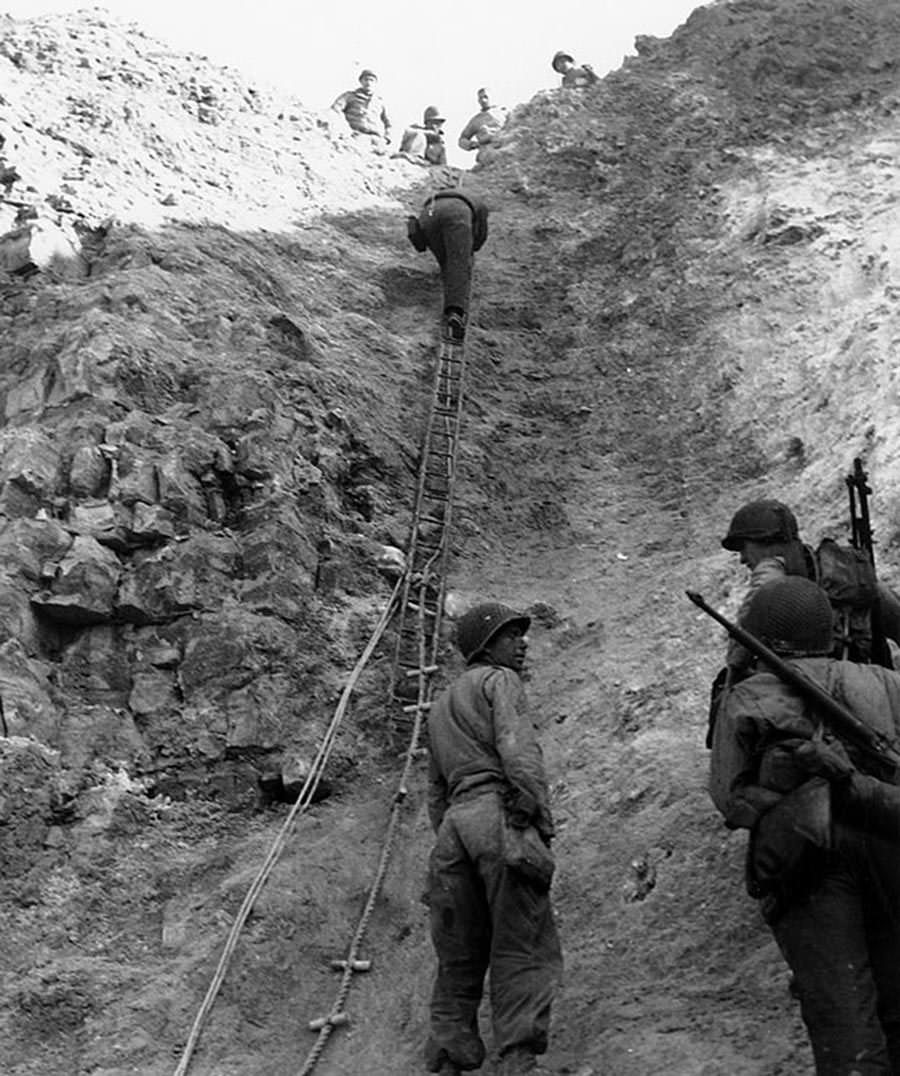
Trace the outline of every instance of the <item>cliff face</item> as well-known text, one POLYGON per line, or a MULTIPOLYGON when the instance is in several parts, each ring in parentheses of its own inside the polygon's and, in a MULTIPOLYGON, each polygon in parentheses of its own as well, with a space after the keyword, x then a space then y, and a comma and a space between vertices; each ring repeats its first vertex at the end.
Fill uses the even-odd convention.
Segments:
MULTIPOLYGON (((439 292, 433 265, 406 244, 402 217, 438 178, 364 148, 301 107, 99 14, 3 23, 2 157, 0 335, 0 686, 8 735, 0 739, 0 865, 5 877, 0 1025, 12 1076, 170 1072, 199 1006, 232 918, 285 814, 279 790, 302 779, 345 679, 389 594, 383 548, 405 545, 432 366, 439 292)), ((744 580, 718 541, 735 506, 753 495, 779 496, 795 506, 806 538, 846 533, 843 476, 857 454, 872 472, 881 574, 898 578, 900 450, 895 366, 900 13, 877 2, 736 0, 699 9, 669 40, 638 39, 638 55, 587 93, 547 92, 517 109, 493 158, 464 181, 492 204, 491 237, 478 258, 451 586, 457 606, 488 595, 534 610, 530 693, 544 736, 560 833, 556 898, 569 970, 548 1061, 558 1073, 703 1076, 813 1072, 784 968, 741 885, 742 837, 724 832, 705 795, 705 697, 723 642, 682 597, 687 585, 732 608, 744 580)), ((327 1012, 332 959, 344 955, 374 869, 397 767, 387 735, 387 648, 367 671, 327 776, 330 797, 303 818, 244 935, 190 1071, 274 1073, 299 1066, 309 1046, 302 1023, 327 1012)), ((400 842, 369 932, 373 972, 350 995, 351 1031, 337 1032, 319 1064, 322 1073, 418 1073, 432 964, 420 896, 429 841, 418 773, 400 842)))

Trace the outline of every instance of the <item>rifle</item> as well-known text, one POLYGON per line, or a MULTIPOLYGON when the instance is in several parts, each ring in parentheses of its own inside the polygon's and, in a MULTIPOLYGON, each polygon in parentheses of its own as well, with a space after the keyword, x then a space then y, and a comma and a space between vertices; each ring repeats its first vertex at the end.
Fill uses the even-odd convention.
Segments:
MULTIPOLYGON (((877 575, 875 570, 874 541, 869 512, 868 497, 873 492, 868 483, 868 475, 863 468, 861 458, 854 458, 853 473, 846 476, 845 481, 848 490, 851 528, 851 545, 864 554, 870 565, 877 585, 877 575)), ((893 663, 882 622, 879 596, 876 588, 876 596, 870 611, 872 634, 872 658, 874 662, 892 670, 893 663)))
POLYGON ((704 612, 723 626, 729 634, 769 667, 777 676, 802 694, 828 717, 835 733, 846 738, 893 775, 900 770, 900 744, 861 721, 813 680, 781 658, 754 635, 728 619, 708 605, 699 593, 687 589, 687 597, 704 612))

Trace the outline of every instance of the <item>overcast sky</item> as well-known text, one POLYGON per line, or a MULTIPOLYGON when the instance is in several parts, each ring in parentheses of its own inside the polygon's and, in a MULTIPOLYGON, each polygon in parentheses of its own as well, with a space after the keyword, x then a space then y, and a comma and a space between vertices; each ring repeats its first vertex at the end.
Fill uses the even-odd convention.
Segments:
MULTIPOLYGON (((696 0, 423 0, 185 0, 114 0, 96 5, 80 0, 0 0, 0 10, 17 18, 97 7, 138 24, 144 31, 181 51, 198 53, 219 64, 236 67, 252 79, 286 88, 312 110, 326 109, 341 91, 354 87, 361 67, 374 68, 398 134, 409 122, 420 122, 425 105, 436 104, 447 118, 448 143, 454 145, 460 129, 477 109, 476 89, 488 85, 496 101, 510 106, 528 100, 535 92, 560 84, 549 64, 556 49, 567 49, 578 61, 591 63, 600 75, 620 66, 639 33, 667 37, 701 3, 696 0)), ((471 163, 471 157, 460 152, 454 163, 471 163)))

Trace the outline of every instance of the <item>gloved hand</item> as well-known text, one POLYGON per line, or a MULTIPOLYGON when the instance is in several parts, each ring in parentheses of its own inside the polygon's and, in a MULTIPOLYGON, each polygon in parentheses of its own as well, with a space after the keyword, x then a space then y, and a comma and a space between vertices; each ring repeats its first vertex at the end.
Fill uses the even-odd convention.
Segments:
POLYGON ((793 759, 797 765, 812 775, 822 776, 832 783, 842 784, 848 782, 856 771, 842 743, 837 740, 826 741, 818 740, 809 740, 798 745, 793 752, 793 759))

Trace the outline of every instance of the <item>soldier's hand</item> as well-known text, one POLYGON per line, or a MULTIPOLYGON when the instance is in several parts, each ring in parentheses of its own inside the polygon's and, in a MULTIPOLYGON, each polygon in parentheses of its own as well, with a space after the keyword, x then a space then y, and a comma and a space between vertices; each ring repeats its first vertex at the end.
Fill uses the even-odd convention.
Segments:
POLYGON ((816 740, 804 742, 795 748, 793 754, 794 761, 802 768, 812 775, 821 776, 832 782, 841 783, 849 780, 855 772, 855 768, 842 744, 837 740, 826 742, 816 740))

